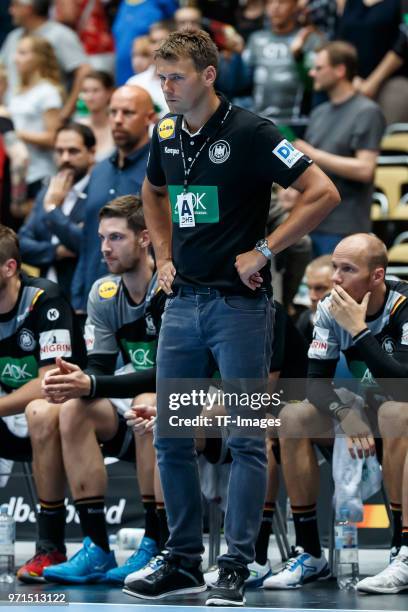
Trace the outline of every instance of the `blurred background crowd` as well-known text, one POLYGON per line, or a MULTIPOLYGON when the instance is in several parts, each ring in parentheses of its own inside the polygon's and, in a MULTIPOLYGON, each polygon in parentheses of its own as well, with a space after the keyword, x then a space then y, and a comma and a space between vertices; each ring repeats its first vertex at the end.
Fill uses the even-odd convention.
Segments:
MULTIPOLYGON (((335 181, 343 202, 313 233, 278 257, 277 294, 291 315, 295 312, 294 299, 306 266, 315 257, 330 253, 342 237, 358 231, 375 231, 390 247, 391 263, 398 260, 404 274, 405 254, 400 243, 405 241, 408 164, 408 0, 2 0, 0 5, 0 222, 19 231, 23 259, 30 272, 57 280, 72 299, 77 312, 84 311, 91 282, 107 271, 100 260, 97 232, 97 212, 110 198, 139 190, 147 160, 148 141, 152 125, 169 112, 155 71, 153 53, 170 31, 184 27, 202 28, 210 33, 221 54, 216 88, 237 104, 274 121, 285 138, 315 160, 335 181), (151 114, 144 92, 148 92, 155 108, 151 114), (391 250, 400 247, 395 260, 391 250)), ((296 205, 296 192, 279 188, 273 193, 268 223, 272 229, 296 205)))

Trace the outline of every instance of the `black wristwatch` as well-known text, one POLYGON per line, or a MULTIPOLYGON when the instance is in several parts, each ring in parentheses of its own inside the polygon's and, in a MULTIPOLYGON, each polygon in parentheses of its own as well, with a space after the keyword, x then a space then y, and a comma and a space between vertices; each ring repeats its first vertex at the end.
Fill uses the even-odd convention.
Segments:
POLYGON ((271 260, 274 256, 274 254, 269 247, 267 241, 264 237, 264 239, 259 240, 256 244, 254 248, 261 253, 269 260, 271 260))

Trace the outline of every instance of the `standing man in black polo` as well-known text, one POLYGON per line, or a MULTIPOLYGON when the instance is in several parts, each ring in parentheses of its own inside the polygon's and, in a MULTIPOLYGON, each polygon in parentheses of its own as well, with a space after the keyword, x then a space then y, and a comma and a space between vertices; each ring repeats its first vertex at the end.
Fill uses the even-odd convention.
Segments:
MULTIPOLYGON (((157 70, 171 113, 159 122, 153 136, 143 195, 145 217, 152 239, 157 261, 159 284, 170 297, 165 310, 158 351, 158 416, 168 409, 168 397, 160 391, 160 382, 166 379, 209 378, 212 373, 211 362, 214 358, 223 379, 266 379, 271 356, 272 329, 270 259, 317 225, 339 201, 338 193, 331 181, 305 156, 283 139, 272 124, 232 105, 214 90, 218 60, 216 48, 206 32, 186 30, 172 33, 156 52, 157 70), (284 223, 265 239, 265 229, 273 181, 285 187, 291 185, 301 192, 298 204, 284 223)), ((200 568, 202 545, 201 497, 193 438, 157 435, 155 441, 170 530, 166 556, 159 569, 129 576, 125 582, 125 593, 144 598, 161 598, 167 595, 200 592, 206 589, 200 568)), ((220 578, 207 601, 209 605, 244 605, 243 586, 248 573, 247 566, 254 558, 254 545, 260 526, 266 486, 265 442, 262 438, 230 436, 228 443, 233 459, 225 524, 228 552, 219 558, 220 578)))

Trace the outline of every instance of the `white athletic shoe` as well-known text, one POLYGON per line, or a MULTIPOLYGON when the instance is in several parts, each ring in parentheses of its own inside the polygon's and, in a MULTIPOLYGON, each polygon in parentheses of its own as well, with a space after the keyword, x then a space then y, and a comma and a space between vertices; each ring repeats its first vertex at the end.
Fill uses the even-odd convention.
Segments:
POLYGON ((319 580, 327 580, 330 576, 330 570, 326 559, 322 551, 321 558, 317 558, 305 552, 303 548, 298 546, 294 549, 295 555, 287 561, 286 565, 280 572, 265 579, 263 583, 263 588, 270 589, 293 589, 298 588, 307 583, 319 580))
POLYGON ((162 566, 166 555, 168 555, 168 551, 162 551, 160 554, 152 558, 146 566, 137 571, 133 572, 126 577, 124 583, 126 585, 135 581, 140 580, 150 575, 157 570, 162 566))
POLYGON ((400 547, 393 546, 390 550, 389 564, 390 563, 392 563, 398 555, 400 551, 400 547))
MULTIPOLYGON (((271 574, 271 568, 269 559, 265 565, 260 564, 255 561, 247 566, 250 573, 249 577, 245 580, 245 587, 256 588, 262 586, 264 579, 271 574)), ((216 566, 208 570, 204 575, 204 579, 208 587, 213 588, 219 577, 219 568, 216 566)))
POLYGON ((249 588, 256 588, 261 587, 265 579, 272 574, 271 568, 269 560, 263 565, 262 565, 255 561, 248 565, 247 567, 250 572, 250 576, 245 580, 245 586, 249 588))
POLYGON ((400 550, 398 556, 382 571, 378 574, 374 576, 366 578, 357 583, 356 588, 358 591, 368 593, 375 593, 392 594, 397 593, 408 588, 408 546, 403 546, 400 550))

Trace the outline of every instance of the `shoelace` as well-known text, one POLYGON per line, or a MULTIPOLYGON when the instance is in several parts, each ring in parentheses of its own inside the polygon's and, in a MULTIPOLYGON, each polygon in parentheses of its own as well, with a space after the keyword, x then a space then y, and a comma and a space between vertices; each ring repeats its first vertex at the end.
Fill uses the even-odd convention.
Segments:
POLYGON ((163 577, 174 569, 174 564, 170 560, 163 557, 163 562, 154 574, 155 578, 159 579, 163 577))
POLYGON ((284 567, 284 569, 290 569, 295 565, 298 560, 298 558, 300 555, 299 550, 298 552, 294 546, 292 546, 290 552, 291 556, 290 557, 287 561, 284 567))
POLYGON ((221 568, 219 572, 219 578, 216 584, 216 588, 229 588, 231 585, 231 580, 234 584, 238 580, 239 576, 238 572, 232 569, 226 568, 221 568))
POLYGON ((168 553, 167 552, 163 552, 163 553, 157 555, 151 559, 147 565, 152 568, 153 568, 159 563, 165 562, 164 561, 168 553))

